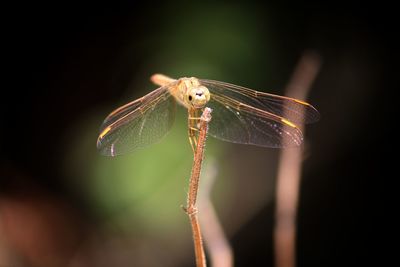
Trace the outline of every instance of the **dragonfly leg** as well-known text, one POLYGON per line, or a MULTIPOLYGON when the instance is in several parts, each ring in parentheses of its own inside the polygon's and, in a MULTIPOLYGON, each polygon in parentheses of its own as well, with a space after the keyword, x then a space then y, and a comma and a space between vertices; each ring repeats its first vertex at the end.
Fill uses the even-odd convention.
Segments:
POLYGON ((192 148, 193 153, 197 152, 196 151, 197 143, 198 136, 197 135, 199 130, 198 127, 198 123, 200 118, 198 112, 200 111, 196 109, 189 109, 188 120, 188 130, 189 142, 192 148))
MULTIPOLYGON (((197 138, 197 132, 199 131, 196 127, 190 126, 188 127, 188 131, 189 141, 192 148, 193 153, 197 152, 196 151, 197 143, 198 136, 197 138)), ((195 121, 191 120, 191 122, 195 122, 196 123, 195 121)), ((190 125, 192 123, 188 124, 190 125)))
POLYGON ((196 151, 197 143, 197 137, 195 136, 189 136, 189 140, 193 153, 197 152, 196 151))

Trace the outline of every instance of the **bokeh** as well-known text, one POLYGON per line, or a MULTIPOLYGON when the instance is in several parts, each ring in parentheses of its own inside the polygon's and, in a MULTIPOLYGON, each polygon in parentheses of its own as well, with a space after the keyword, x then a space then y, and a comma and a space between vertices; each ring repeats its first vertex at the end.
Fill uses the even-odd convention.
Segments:
MULTIPOLYGON (((372 130, 371 122, 378 123, 377 110, 386 110, 386 105, 375 102, 387 86, 384 82, 385 45, 367 10, 356 5, 340 6, 316 5, 300 3, 275 5, 259 2, 245 1, 241 3, 176 1, 167 3, 115 3, 88 5, 65 2, 52 5, 35 3, 16 10, 10 23, 10 84, 4 88, 5 111, 2 115, 0 178, 0 266, 74 267, 79 266, 194 266, 194 255, 189 221, 180 207, 185 203, 193 155, 187 137, 187 112, 178 106, 174 127, 160 142, 121 157, 112 158, 99 155, 96 144, 99 128, 106 115, 114 109, 155 89, 148 78, 155 73, 162 73, 176 78, 192 76, 228 82, 271 93, 282 94, 302 54, 307 51, 317 53, 322 59, 321 69, 307 99, 321 112, 321 121, 307 126, 297 228, 297 266, 356 266, 364 222, 360 220, 364 211, 361 188, 364 179, 373 175, 372 167, 379 152, 376 141, 385 135, 378 129, 372 130)), ((273 266, 273 233, 276 175, 280 150, 227 143, 211 138, 207 140, 205 165, 210 158, 217 166, 217 178, 212 193, 212 201, 234 252, 235 266, 273 266)))

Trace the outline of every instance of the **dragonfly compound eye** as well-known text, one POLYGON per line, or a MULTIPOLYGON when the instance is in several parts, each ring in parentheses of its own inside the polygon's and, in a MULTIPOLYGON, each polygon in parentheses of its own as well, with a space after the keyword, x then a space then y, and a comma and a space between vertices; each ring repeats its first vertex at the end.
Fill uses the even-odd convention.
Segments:
POLYGON ((195 88, 191 88, 188 92, 187 98, 190 105, 194 107, 195 108, 200 108, 204 107, 209 100, 210 98, 210 94, 207 88, 203 86, 195 88))

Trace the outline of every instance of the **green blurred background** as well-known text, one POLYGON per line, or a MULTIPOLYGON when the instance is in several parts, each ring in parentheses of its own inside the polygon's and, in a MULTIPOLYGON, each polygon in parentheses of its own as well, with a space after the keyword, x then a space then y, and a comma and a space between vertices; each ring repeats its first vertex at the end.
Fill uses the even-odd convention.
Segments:
MULTIPOLYGON (((363 225, 362 178, 372 176, 372 170, 363 166, 373 165, 380 148, 364 146, 375 142, 383 132, 371 133, 370 122, 378 120, 376 109, 386 110, 385 104, 372 102, 386 89, 384 66, 387 50, 377 23, 371 19, 368 7, 342 3, 313 5, 300 3, 277 5, 248 1, 242 3, 177 1, 166 3, 114 3, 90 5, 63 3, 17 7, 10 21, 10 64, 12 85, 7 90, 6 106, 1 134, 0 195, 0 266, 195 266, 189 222, 179 206, 185 204, 192 157, 187 135, 187 113, 179 107, 173 129, 161 142, 122 157, 110 158, 100 156, 96 150, 96 141, 102 121, 110 111, 155 89, 148 79, 153 73, 162 73, 174 77, 193 76, 224 81, 271 93, 282 94, 299 59, 306 50, 318 53, 323 61, 321 71, 311 91, 309 101, 321 112, 322 120, 308 127, 306 138, 307 147, 301 188, 298 225, 297 266, 354 266, 362 240, 363 225)), ((206 165, 211 158, 217 167, 217 179, 212 194, 212 200, 234 250, 236 266, 273 266, 272 231, 276 172, 279 150, 225 143, 210 137, 207 142, 206 165)))

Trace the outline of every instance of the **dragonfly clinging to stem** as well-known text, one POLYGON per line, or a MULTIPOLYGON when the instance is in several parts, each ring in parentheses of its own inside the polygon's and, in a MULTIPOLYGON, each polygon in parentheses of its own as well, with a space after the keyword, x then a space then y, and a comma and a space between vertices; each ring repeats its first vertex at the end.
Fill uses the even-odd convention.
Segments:
POLYGON ((152 82, 160 86, 160 87, 142 97, 124 105, 111 112, 105 119, 101 127, 97 142, 97 147, 102 155, 114 156, 127 153, 135 149, 149 145, 158 141, 170 130, 175 118, 176 101, 188 110, 188 129, 189 141, 194 151, 196 146, 199 119, 204 108, 209 106, 213 111, 213 116, 209 128, 209 135, 222 140, 235 143, 248 144, 266 147, 280 147, 299 146, 303 140, 303 134, 296 124, 316 122, 319 118, 319 113, 312 105, 297 99, 266 93, 227 83, 213 80, 199 79, 194 77, 174 79, 161 74, 156 74, 151 77, 152 82))

